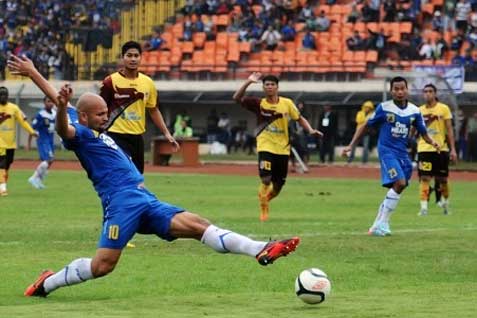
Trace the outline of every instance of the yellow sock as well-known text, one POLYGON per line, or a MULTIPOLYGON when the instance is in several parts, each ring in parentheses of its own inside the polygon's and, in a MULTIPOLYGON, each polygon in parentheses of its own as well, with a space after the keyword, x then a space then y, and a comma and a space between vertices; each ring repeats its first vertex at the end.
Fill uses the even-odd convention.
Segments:
POLYGON ((0 169, 0 184, 2 183, 6 183, 7 179, 7 173, 5 169, 0 169))
POLYGON ((429 197, 430 185, 429 181, 425 180, 421 180, 420 183, 419 187, 420 191, 420 200, 423 201, 428 201, 429 197))
POLYGON ((450 198, 449 197, 449 183, 447 182, 445 183, 441 183, 440 186, 442 196, 446 199, 450 198))

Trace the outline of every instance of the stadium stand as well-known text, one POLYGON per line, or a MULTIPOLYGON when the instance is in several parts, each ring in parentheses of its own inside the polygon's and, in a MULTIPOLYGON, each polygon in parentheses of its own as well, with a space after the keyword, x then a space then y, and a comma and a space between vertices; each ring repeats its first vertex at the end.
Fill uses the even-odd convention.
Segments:
POLYGON ((99 79, 115 68, 121 43, 130 39, 143 39, 145 51, 142 71, 156 78, 189 79, 221 79, 242 78, 252 71, 271 72, 291 80, 353 80, 372 76, 376 67, 409 70, 415 65, 462 65, 466 67, 468 80, 473 78, 477 39, 477 1, 417 0, 318 0, 168 0, 84 1, 80 4, 57 0, 53 1, 0 1, 0 78, 3 63, 9 53, 27 53, 40 65, 47 61, 50 67, 42 72, 70 79, 99 79))

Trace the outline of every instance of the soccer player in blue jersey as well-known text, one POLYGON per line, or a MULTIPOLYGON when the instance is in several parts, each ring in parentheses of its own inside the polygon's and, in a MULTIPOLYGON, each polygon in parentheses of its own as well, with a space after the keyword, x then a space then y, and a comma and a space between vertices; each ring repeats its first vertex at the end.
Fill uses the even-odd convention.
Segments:
POLYGON ((108 109, 104 100, 98 95, 90 93, 82 94, 77 103, 79 122, 68 124, 66 108, 72 93, 69 85, 63 85, 57 100, 56 131, 62 139, 66 148, 75 153, 93 184, 102 202, 104 216, 102 229, 96 254, 93 258, 78 258, 58 272, 44 271, 36 281, 26 289, 24 295, 44 297, 60 287, 82 283, 88 280, 101 277, 110 273, 118 263, 122 250, 135 233, 154 234, 166 240, 171 241, 177 238, 193 238, 221 253, 232 253, 248 255, 256 258, 261 265, 268 265, 280 257, 294 251, 300 240, 296 237, 282 241, 268 242, 255 241, 234 232, 217 227, 198 215, 188 212, 184 209, 158 200, 144 185, 144 178, 131 160, 104 131, 108 118, 108 109))
MULTIPOLYGON (((54 104, 46 95, 44 98, 44 108, 38 112, 32 122, 32 127, 38 132, 37 145, 37 149, 39 154, 40 162, 32 176, 28 180, 31 185, 36 189, 40 189, 45 187, 43 183, 47 173, 47 171, 53 162, 54 158, 54 137, 55 125, 56 111, 54 108, 54 104)), ((29 146, 31 143, 31 135, 28 142, 29 146)))
POLYGON ((367 121, 366 125, 359 127, 356 131, 350 143, 343 151, 343 155, 347 155, 365 132, 369 128, 375 128, 379 131, 378 146, 378 151, 381 167, 382 186, 389 188, 389 189, 379 209, 375 220, 368 232, 369 235, 380 236, 385 236, 391 234, 389 223, 392 212, 396 209, 402 192, 407 186, 412 174, 412 164, 407 152, 407 141, 412 127, 415 127, 424 140, 439 150, 439 145, 428 135, 424 121, 418 107, 408 101, 408 90, 406 78, 400 77, 394 77, 390 83, 390 87, 392 99, 379 104, 374 113, 367 121))

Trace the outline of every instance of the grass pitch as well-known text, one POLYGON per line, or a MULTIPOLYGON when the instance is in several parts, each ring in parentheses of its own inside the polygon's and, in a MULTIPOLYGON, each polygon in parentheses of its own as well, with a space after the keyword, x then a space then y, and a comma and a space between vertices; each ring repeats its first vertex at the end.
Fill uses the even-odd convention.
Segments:
POLYGON ((25 298, 22 293, 43 268, 58 270, 75 258, 93 256, 101 225, 102 214, 99 200, 84 172, 53 171, 47 179, 47 189, 39 191, 32 190, 27 182, 30 171, 12 171, 8 197, 0 198, 0 317, 288 317, 475 317, 477 282, 477 224, 475 203, 476 183, 454 182, 452 186, 452 216, 443 216, 438 208, 431 204, 430 216, 422 218, 416 216, 419 207, 416 181, 404 194, 392 221, 393 236, 386 238, 367 237, 366 232, 385 193, 377 180, 341 180, 289 178, 283 192, 271 205, 271 221, 265 224, 258 222, 256 192, 259 178, 221 176, 146 174, 146 184, 161 199, 184 207, 206 217, 219 226, 263 240, 285 238, 291 235, 300 235, 303 241, 295 253, 267 267, 262 267, 253 259, 243 256, 219 254, 193 240, 183 240, 167 243, 153 236, 136 235, 136 249, 126 249, 116 270, 109 276, 83 284, 58 290, 45 299, 25 298), (325 303, 315 306, 303 304, 294 294, 294 280, 300 271, 310 267, 317 267, 327 272, 332 282, 332 295, 325 303))

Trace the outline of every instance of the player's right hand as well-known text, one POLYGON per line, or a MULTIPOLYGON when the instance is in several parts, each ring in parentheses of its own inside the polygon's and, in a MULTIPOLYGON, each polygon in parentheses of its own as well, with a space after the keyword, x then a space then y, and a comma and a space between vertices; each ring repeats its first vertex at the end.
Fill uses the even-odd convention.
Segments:
POLYGON ((248 78, 248 80, 254 83, 258 83, 259 81, 262 76, 263 75, 259 72, 253 72, 248 78))
POLYGON ((351 149, 352 147, 348 145, 349 146, 344 147, 341 154, 343 158, 344 157, 348 157, 348 155, 351 151, 351 149))

